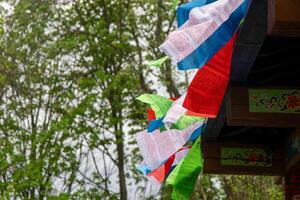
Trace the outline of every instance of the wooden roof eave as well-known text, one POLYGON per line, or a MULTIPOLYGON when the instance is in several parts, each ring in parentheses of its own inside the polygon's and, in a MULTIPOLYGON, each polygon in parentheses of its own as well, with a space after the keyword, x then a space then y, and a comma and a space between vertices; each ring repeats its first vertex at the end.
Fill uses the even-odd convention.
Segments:
MULTIPOLYGON (((248 76, 252 66, 266 37, 267 35, 268 0, 252 0, 249 10, 245 19, 244 23, 240 29, 238 35, 236 42, 232 60, 231 73, 230 80, 230 84, 238 83, 240 84, 246 82, 248 76)), ((213 119, 209 119, 205 130, 203 136, 204 140, 216 140, 218 137, 225 123, 226 119, 226 98, 224 98, 217 118, 213 119)))

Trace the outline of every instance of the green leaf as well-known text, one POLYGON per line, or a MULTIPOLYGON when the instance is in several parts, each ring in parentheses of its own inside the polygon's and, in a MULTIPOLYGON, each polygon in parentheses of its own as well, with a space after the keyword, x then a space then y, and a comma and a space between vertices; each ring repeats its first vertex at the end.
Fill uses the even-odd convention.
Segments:
POLYGON ((178 4, 178 0, 173 0, 171 9, 172 11, 176 9, 176 7, 178 4))

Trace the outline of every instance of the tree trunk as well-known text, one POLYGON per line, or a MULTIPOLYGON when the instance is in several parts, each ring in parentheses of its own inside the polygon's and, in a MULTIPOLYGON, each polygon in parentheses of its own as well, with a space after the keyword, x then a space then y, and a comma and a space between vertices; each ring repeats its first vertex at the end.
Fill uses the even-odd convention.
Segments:
MULTIPOLYGON (((119 121, 118 123, 114 125, 116 140, 117 149, 118 163, 117 161, 118 166, 119 178, 120 196, 120 200, 127 200, 127 195, 126 180, 125 176, 124 159, 124 149, 123 134, 122 130, 123 126, 122 125, 122 121, 119 121)), ((118 111, 119 115, 118 115, 115 113, 113 113, 114 120, 115 119, 122 119, 122 111, 118 111)))
POLYGON ((116 138, 117 140, 117 148, 118 162, 119 180, 120 193, 121 197, 120 200, 127 200, 127 194, 126 181, 125 177, 124 162, 124 147, 123 142, 119 142, 122 141, 122 136, 119 136, 119 133, 116 138))
POLYGON ((220 179, 222 182, 225 193, 228 200, 233 200, 233 193, 230 185, 226 177, 222 176, 220 176, 220 179))

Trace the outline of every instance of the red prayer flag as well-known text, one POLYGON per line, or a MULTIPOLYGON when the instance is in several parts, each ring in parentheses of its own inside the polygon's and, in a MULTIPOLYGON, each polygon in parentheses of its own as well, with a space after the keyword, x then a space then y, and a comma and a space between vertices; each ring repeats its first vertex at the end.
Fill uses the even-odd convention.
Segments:
MULTIPOLYGON (((180 155, 179 158, 177 156, 178 151, 179 152, 187 149, 191 149, 191 146, 187 146, 182 148, 181 148, 175 153, 170 157, 169 158, 165 163, 158 168, 148 174, 147 173, 147 177, 153 180, 157 183, 162 184, 165 179, 170 172, 172 167, 173 166, 177 165, 178 163, 175 163, 175 165, 173 165, 175 160, 176 158, 177 157, 177 159, 181 160, 182 160, 182 158, 180 159, 180 155)), ((178 160, 176 161, 178 162, 178 160)))
POLYGON ((199 69, 197 73, 191 83, 188 89, 186 97, 184 101, 183 106, 194 114, 196 113, 201 115, 203 117, 213 118, 217 116, 223 98, 229 81, 230 73, 231 62, 233 50, 233 46, 235 39, 236 33, 227 43, 223 48, 219 50, 203 68, 199 69))
POLYGON ((152 176, 158 183, 163 183, 163 182, 165 178, 169 172, 175 159, 175 154, 173 154, 167 161, 166 163, 165 163, 161 166, 155 170, 149 173, 147 176, 150 177, 152 176))
POLYGON ((153 110, 154 109, 148 108, 147 110, 147 114, 148 122, 152 121, 150 120, 155 120, 156 118, 155 114, 153 110))

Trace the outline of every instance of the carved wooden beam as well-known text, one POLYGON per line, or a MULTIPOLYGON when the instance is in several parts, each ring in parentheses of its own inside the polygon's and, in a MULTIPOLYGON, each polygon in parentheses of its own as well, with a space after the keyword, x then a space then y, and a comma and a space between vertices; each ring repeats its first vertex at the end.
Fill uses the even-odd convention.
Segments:
POLYGON ((300 1, 296 0, 268 0, 268 34, 272 35, 285 36, 300 37, 300 1))
MULTIPOLYGON (((267 0, 252 0, 249 10, 244 23, 240 29, 238 35, 234 49, 232 61, 230 82, 245 82, 247 78, 253 64, 265 39, 267 32, 267 0)), ((208 119, 207 127, 203 135, 204 139, 211 140, 215 140, 219 135, 226 121, 226 98, 224 98, 220 111, 216 119, 208 119)))

